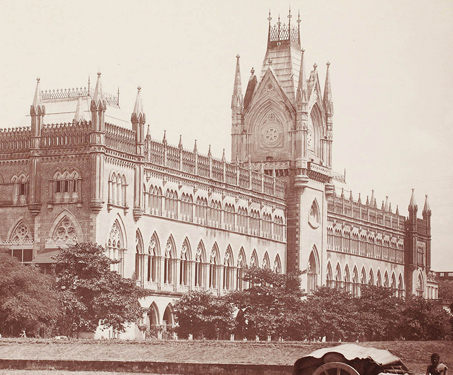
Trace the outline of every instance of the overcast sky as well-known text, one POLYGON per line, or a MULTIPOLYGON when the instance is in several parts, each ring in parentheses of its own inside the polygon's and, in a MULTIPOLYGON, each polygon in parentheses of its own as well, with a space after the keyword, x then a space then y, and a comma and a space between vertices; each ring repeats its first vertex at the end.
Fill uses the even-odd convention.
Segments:
POLYGON ((451 64, 453 56, 453 1, 427 0, 332 1, 328 0, 285 1, 241 0, 215 1, 133 1, 18 1, 0 0, 0 104, 0 127, 12 127, 22 124, 32 101, 37 77, 41 78, 42 89, 59 89, 87 86, 88 75, 95 82, 97 70, 101 71, 105 92, 116 94, 119 86, 121 106, 129 117, 133 107, 137 86, 141 86, 145 110, 152 137, 161 140, 165 128, 169 143, 177 146, 180 134, 185 148, 192 149, 196 138, 200 153, 206 153, 211 144, 214 157, 221 158, 223 148, 230 155, 231 100, 236 57, 239 53, 244 90, 252 67, 260 72, 266 48, 269 8, 275 23, 280 12, 282 22, 286 22, 290 4, 295 21, 298 9, 301 14, 302 45, 306 52, 306 74, 317 63, 323 88, 326 62, 330 61, 334 108, 333 168, 339 172, 347 171, 347 181, 356 200, 360 191, 363 201, 373 188, 379 205, 388 195, 393 209, 399 204, 400 213, 406 215, 411 192, 414 187, 421 218, 425 194, 428 194, 432 211, 432 266, 435 271, 453 270, 453 248, 451 242, 453 230, 453 76, 451 64))

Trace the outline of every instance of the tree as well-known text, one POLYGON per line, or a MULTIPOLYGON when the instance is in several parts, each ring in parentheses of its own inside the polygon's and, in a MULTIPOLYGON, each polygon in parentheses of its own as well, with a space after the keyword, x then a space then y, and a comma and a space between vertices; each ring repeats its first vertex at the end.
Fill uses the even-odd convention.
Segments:
POLYGON ((124 331, 127 323, 136 321, 143 316, 145 310, 140 307, 138 300, 149 293, 137 286, 134 280, 124 278, 116 272, 110 270, 110 265, 116 262, 106 256, 104 248, 100 245, 89 243, 81 243, 61 250, 56 259, 57 288, 63 293, 61 299, 64 311, 64 315, 60 322, 61 330, 70 333, 85 331, 94 331, 100 324, 102 328, 111 328, 120 332, 124 331))
POLYGON ((372 341, 394 340, 398 338, 396 328, 401 312, 404 301, 394 295, 393 289, 371 285, 361 285, 361 296, 357 299, 358 305, 357 307, 360 314, 361 329, 363 330, 365 340, 372 341))
POLYGON ((307 324, 309 328, 307 332, 308 338, 313 339, 318 339, 325 336, 328 341, 332 341, 339 340, 354 341, 358 339, 362 336, 361 321, 357 307, 357 301, 351 294, 343 289, 336 289, 328 287, 320 287, 311 295, 310 295, 305 303, 304 309, 306 313, 307 324))
POLYGON ((179 336, 186 339, 190 333, 191 334, 209 339, 217 339, 221 336, 230 333, 234 325, 233 310, 233 305, 223 298, 217 297, 206 291, 192 291, 182 297, 175 303, 174 310, 178 324, 176 330, 179 336))
POLYGON ((41 328, 50 329, 61 313, 58 295, 56 291, 52 289, 53 279, 51 276, 41 273, 39 269, 32 265, 24 265, 8 254, 0 254, 0 331, 6 335, 10 334, 17 335, 24 329, 28 335, 38 335, 41 328))
POLYGON ((255 267, 246 270, 243 279, 249 283, 249 288, 243 291, 234 292, 230 294, 229 299, 238 309, 236 329, 236 333, 238 337, 246 337, 253 340, 257 335, 263 338, 269 336, 276 336, 294 339, 298 338, 296 327, 299 321, 302 292, 300 288, 299 272, 295 272, 287 274, 278 274, 269 269, 263 269, 255 267))
POLYGON ((397 329, 402 338, 406 340, 443 340, 451 338, 450 317, 448 313, 439 305, 435 301, 427 300, 422 297, 414 296, 410 296, 405 302, 397 329))
POLYGON ((442 280, 440 281, 439 282, 439 288, 438 293, 439 299, 440 299, 444 302, 453 307, 453 280, 442 280))

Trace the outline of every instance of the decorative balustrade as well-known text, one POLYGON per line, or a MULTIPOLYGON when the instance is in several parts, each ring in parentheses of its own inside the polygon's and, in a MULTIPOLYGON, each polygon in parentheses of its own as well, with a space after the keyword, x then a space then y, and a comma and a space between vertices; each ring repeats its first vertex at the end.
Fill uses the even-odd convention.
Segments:
POLYGON ((30 147, 31 127, 16 127, 18 128, 0 129, 0 152, 23 151, 28 151, 30 147))
POLYGON ((106 146, 109 148, 130 154, 134 154, 136 151, 136 134, 134 130, 128 129, 115 125, 106 122, 105 127, 105 138, 106 146))
POLYGON ((328 199, 328 214, 338 214, 361 220, 374 224, 380 225, 390 229, 404 230, 405 216, 391 212, 390 209, 378 208, 370 204, 365 204, 358 201, 351 200, 342 196, 339 197, 335 195, 328 199))
POLYGON ((173 146, 166 143, 153 140, 148 137, 145 142, 145 146, 146 160, 151 163, 192 174, 211 179, 257 192, 275 196, 279 198, 284 198, 285 192, 285 188, 284 184, 273 177, 241 166, 208 156, 185 150, 180 147, 173 146))
POLYGON ((78 123, 74 122, 70 123, 44 125, 41 136, 41 148, 47 148, 67 146, 69 147, 85 145, 89 144, 91 127, 89 122, 84 121, 78 123))

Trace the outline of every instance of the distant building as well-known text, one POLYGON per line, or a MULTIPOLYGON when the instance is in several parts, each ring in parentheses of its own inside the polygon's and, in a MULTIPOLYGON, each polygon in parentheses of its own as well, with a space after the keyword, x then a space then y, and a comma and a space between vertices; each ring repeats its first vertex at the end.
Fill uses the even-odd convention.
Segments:
MULTIPOLYGON (((345 196, 345 177, 332 171, 333 105, 328 63, 323 93, 315 66, 307 77, 304 68, 304 53, 300 45, 300 22, 272 25, 269 17, 268 44, 259 79, 253 70, 243 97, 238 55, 232 102, 232 162, 214 158, 209 148, 207 155, 200 153, 196 144, 188 151, 181 140, 175 147, 168 144, 166 137, 161 140, 151 139, 152 124, 145 128, 146 120, 139 88, 130 121, 124 121, 119 104, 119 97, 103 93, 100 72, 94 88, 42 91, 38 80, 30 112, 30 127, 0 130, 0 210, 3 220, 0 230, 0 246, 25 263, 50 264, 59 247, 89 241, 104 245, 108 256, 121 261, 113 267, 122 275, 135 278, 138 284, 155 292, 141 302, 149 309, 146 325, 173 325, 172 301, 190 290, 208 289, 217 294, 246 287, 241 275, 246 267, 259 266, 283 273, 296 269, 302 270, 301 284, 307 293, 322 285, 345 289, 358 296, 362 284, 382 285, 394 289, 399 296, 414 294, 437 299, 437 287, 431 271, 431 211, 426 197, 421 219, 417 217, 418 209, 413 191, 406 218, 386 200, 379 209, 373 194, 363 202, 361 197, 345 196)), ((141 334, 132 329, 123 338, 141 334)))
POLYGON ((438 281, 449 280, 453 280, 453 272, 436 272, 437 278, 438 281))

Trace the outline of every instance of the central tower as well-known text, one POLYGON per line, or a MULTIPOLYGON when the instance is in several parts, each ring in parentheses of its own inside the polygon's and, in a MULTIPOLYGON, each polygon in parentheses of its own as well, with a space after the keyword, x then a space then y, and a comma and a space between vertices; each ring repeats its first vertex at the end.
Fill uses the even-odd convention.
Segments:
POLYGON ((272 18, 269 12, 267 48, 258 79, 252 67, 244 98, 242 92, 239 58, 238 54, 232 101, 232 160, 242 164, 249 163, 253 169, 262 171, 285 181, 287 185, 287 220, 288 258, 287 270, 298 269, 305 271, 302 282, 319 284, 322 277, 321 273, 326 244, 327 195, 333 193, 332 176, 332 124, 333 108, 329 68, 329 62, 327 68, 324 93, 322 93, 316 63, 308 77, 304 72, 304 51, 301 47, 300 26, 300 14, 294 23, 290 10, 286 22, 282 23, 279 16, 276 24, 272 24, 272 18), (315 274, 315 280, 310 280, 310 272, 315 274))

